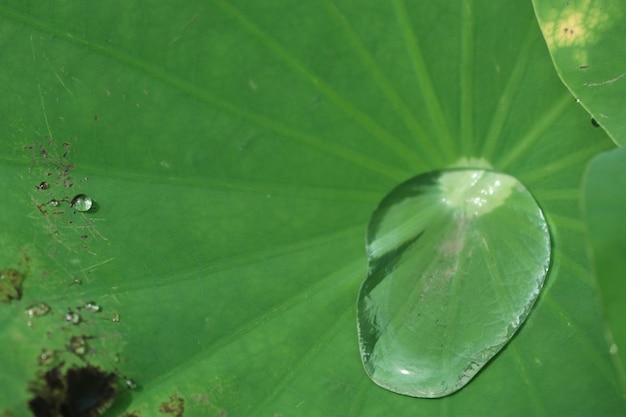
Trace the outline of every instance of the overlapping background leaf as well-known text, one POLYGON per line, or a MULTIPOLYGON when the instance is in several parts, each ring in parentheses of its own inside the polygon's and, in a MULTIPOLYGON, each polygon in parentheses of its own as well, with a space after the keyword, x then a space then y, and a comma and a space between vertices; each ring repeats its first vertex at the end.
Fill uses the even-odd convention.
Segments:
POLYGON ((22 301, 0 306, 0 334, 7 347, 2 355, 2 410, 26 415, 27 383, 35 377, 40 349, 62 347, 68 334, 93 334, 88 360, 137 380, 138 389, 124 394, 110 415, 133 411, 152 416, 172 395, 185 400, 185 415, 275 416, 486 415, 618 415, 624 411, 623 391, 605 340, 601 312, 586 254, 584 227, 579 215, 580 179, 591 156, 613 146, 603 130, 594 128, 556 75, 529 2, 493 2, 321 1, 298 3, 274 0, 262 2, 162 2, 149 6, 133 2, 39 4, 9 1, 0 6, 3 84, 1 170, 5 200, 1 217, 2 267, 29 269, 22 301), (554 258, 544 291, 524 328, 479 376, 459 393, 441 400, 423 400, 394 395, 374 385, 363 372, 356 343, 355 299, 365 272, 364 232, 369 215, 381 197, 402 180, 429 170, 484 162, 523 181, 544 208, 554 240, 554 258), (91 214, 40 212, 35 205, 81 191, 94 196, 101 209, 91 214), (92 299, 104 308, 75 328, 63 323, 63 312, 92 299), (24 309, 34 301, 51 304, 53 312, 28 328, 24 309), (74 187, 55 178, 70 162, 74 187), (54 172, 51 190, 36 191, 48 172, 54 172), (63 142, 72 146, 65 159, 63 142))
MULTIPOLYGON (((626 124, 623 104, 626 91, 625 67, 626 63, 626 49, 621 41, 626 34, 623 23, 626 16, 626 5, 619 1, 609 1, 597 4, 584 0, 569 2, 565 5, 549 0, 535 2, 536 14, 559 76, 581 104, 593 115, 596 124, 604 129, 617 145, 623 145, 626 141, 626 124)), ((610 332, 608 340, 614 351, 620 358, 618 366, 621 370, 626 360, 624 349, 618 349, 626 343, 624 320, 625 314, 623 299, 626 295, 626 286, 623 271, 626 266, 623 255, 626 244, 626 224, 623 220, 625 201, 623 190, 623 179, 626 175, 626 159, 623 149, 614 149, 596 157, 590 164, 585 176, 583 205, 586 218, 591 255, 610 332)))

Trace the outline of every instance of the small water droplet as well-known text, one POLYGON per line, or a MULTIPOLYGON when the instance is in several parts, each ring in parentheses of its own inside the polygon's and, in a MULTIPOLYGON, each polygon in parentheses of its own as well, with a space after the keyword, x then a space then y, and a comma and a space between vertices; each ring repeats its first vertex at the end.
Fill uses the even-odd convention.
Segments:
POLYGON ((137 386, 136 382, 132 379, 128 378, 125 380, 127 388, 130 390, 134 390, 137 386))
POLYGON ((69 323, 76 325, 80 323, 81 319, 79 314, 70 310, 69 310, 67 314, 64 316, 64 320, 69 323))
POLYGON ((52 207, 56 207, 60 204, 58 200, 54 199, 53 199, 48 202, 48 205, 52 207))
POLYGON ((44 181, 45 182, 41 182, 38 187, 41 190, 46 190, 50 188, 49 183, 44 181))
POLYGON ((33 305, 32 305, 26 309, 29 318, 34 318, 41 317, 49 313, 51 309, 50 306, 45 303, 41 303, 33 305))
POLYGON ((120 317, 119 313, 115 312, 114 312, 112 317, 112 321, 115 323, 119 323, 120 321, 120 317))
POLYGON ((82 212, 87 212, 92 208, 93 202, 91 198, 84 194, 77 194, 71 201, 70 206, 76 210, 82 212))
POLYGON ((86 352, 86 342, 84 337, 82 336, 72 336, 70 340, 70 345, 66 347, 69 351, 79 356, 83 356, 86 352))
POLYGON ((600 125, 596 119, 595 118, 591 118, 591 124, 595 127, 600 127, 600 125))
POLYGON ((371 216, 367 232, 368 273, 359 291, 357 320, 361 357, 366 372, 375 383, 391 391, 410 396, 435 398, 448 395, 462 388, 497 354, 523 324, 542 287, 550 262, 550 236, 542 211, 528 190, 513 177, 485 169, 469 169, 465 168, 431 172, 413 178, 393 189, 379 204, 371 216))
POLYGON ((39 364, 43 366, 50 364, 54 359, 54 354, 53 352, 49 350, 44 348, 41 353, 39 357, 39 364))
POLYGON ((95 312, 100 312, 101 310, 100 306, 97 303, 93 302, 89 302, 84 305, 84 308, 91 312, 97 313, 95 312))

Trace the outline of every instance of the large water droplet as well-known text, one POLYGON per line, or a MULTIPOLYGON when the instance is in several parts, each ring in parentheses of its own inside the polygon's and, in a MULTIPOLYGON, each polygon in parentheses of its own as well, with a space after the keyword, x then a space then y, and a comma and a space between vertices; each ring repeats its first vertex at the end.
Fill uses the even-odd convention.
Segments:
POLYGON ((360 350, 365 370, 375 383, 394 392, 417 397, 441 397, 457 391, 470 381, 489 360, 508 342, 526 318, 542 287, 550 263, 550 236, 542 211, 532 196, 521 183, 509 175, 481 169, 453 169, 420 175, 398 186, 383 199, 372 215, 367 234, 368 274, 360 289, 358 301, 358 326, 360 350))

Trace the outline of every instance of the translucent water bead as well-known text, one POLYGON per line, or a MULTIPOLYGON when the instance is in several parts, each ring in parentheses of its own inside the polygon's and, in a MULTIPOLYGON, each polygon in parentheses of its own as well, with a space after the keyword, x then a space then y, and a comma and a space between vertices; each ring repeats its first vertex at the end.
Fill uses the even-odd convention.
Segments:
POLYGON ((513 336, 527 317, 542 287, 550 262, 550 236, 543 212, 527 189, 517 180, 509 175, 481 169, 453 169, 420 175, 398 186, 385 196, 371 216, 367 232, 368 273, 359 291, 357 323, 361 356, 365 371, 375 383, 391 391, 415 397, 441 397, 457 391, 470 381, 479 371, 513 336))

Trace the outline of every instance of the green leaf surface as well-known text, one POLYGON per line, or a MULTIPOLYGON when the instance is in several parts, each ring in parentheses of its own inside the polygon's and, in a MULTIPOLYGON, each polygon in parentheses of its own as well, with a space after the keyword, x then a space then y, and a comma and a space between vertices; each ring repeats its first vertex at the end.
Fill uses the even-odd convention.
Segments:
POLYGON ((626 44, 624 40, 626 36, 626 3, 621 0, 610 0, 599 2, 587 0, 574 0, 565 2, 556 0, 533 0, 538 20, 558 73, 563 81, 573 94, 590 113, 598 125, 602 126, 616 143, 622 145, 626 144, 626 108, 623 104, 626 93, 626 44))
POLYGON ((183 402, 185 416, 303 416, 618 415, 626 413, 622 388, 607 345, 585 246, 579 207, 581 174, 590 157, 613 146, 602 130, 594 129, 555 75, 530 3, 497 1, 422 2, 330 1, 162 1, 149 6, 132 1, 38 3, 10 0, 0 5, 0 45, 4 53, 0 74, 4 97, 1 106, 0 174, 5 203, 0 213, 0 270, 12 268, 26 275, 22 299, 0 304, 0 337, 5 347, 0 355, 0 411, 27 416, 28 386, 46 366, 65 360, 65 367, 93 364, 137 382, 136 390, 121 393, 109 416, 155 415, 183 402), (552 264, 543 291, 524 327, 463 391, 441 400, 417 399, 391 393, 373 384, 361 366, 356 329, 356 295, 368 269, 364 238, 370 214, 380 199, 399 183, 424 172, 455 166, 475 166, 478 160, 518 179, 533 193, 545 213, 553 241, 552 264), (94 198, 98 211, 75 214, 68 202, 79 192, 94 198), (43 302, 52 308, 46 316, 29 318, 27 307, 43 302), (84 337, 89 350, 81 357, 72 352, 72 337, 84 337), (77 326, 66 320, 69 312, 81 315, 77 326), (98 302, 101 312, 90 312, 85 305, 98 302))
POLYGON ((614 150, 600 154, 593 159, 585 176, 584 193, 585 210, 589 232, 593 263, 598 281, 605 314, 611 331, 608 337, 612 353, 621 368, 626 362, 626 353, 623 348, 626 344, 626 307, 623 302, 626 297, 626 282, 624 278, 626 245, 626 223, 624 217, 626 210, 626 195, 620 191, 626 189, 626 148, 619 148, 614 150))

